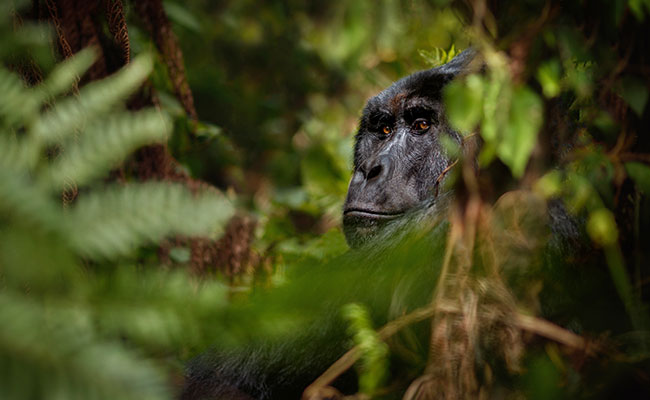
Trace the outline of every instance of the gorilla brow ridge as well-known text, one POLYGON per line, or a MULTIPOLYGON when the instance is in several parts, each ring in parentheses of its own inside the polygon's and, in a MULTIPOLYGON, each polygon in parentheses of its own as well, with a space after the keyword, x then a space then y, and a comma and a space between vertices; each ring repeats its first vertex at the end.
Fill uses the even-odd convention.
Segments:
POLYGON ((438 107, 432 106, 429 102, 425 101, 419 101, 414 105, 408 106, 404 111, 403 116, 404 120, 409 124, 419 118, 425 118, 429 119, 434 124, 438 124, 439 120, 438 111, 438 107))
POLYGON ((391 112, 381 109, 377 109, 379 110, 374 110, 370 113, 368 117, 368 121, 370 125, 377 125, 383 123, 393 123, 395 118, 391 112))

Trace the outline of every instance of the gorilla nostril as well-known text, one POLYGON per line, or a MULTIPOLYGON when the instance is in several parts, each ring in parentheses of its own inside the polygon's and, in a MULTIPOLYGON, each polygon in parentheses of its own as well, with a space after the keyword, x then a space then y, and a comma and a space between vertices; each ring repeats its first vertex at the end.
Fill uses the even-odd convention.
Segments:
POLYGON ((370 170, 366 178, 367 180, 371 180, 379 175, 381 175, 380 174, 382 170, 382 166, 380 165, 376 165, 370 170))
POLYGON ((367 161, 364 165, 359 168, 364 175, 365 180, 368 182, 374 180, 377 182, 381 181, 386 176, 392 174, 392 163, 390 157, 387 155, 381 155, 376 158, 371 159, 367 161))

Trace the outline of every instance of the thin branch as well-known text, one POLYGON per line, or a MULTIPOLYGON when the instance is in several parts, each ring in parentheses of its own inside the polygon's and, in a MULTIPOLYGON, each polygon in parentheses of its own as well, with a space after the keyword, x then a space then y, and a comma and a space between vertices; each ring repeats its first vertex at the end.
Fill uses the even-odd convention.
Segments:
POLYGON ((648 163, 650 163, 650 154, 625 153, 623 153, 618 155, 618 157, 621 161, 625 162, 626 161, 640 161, 648 163))
POLYGON ((437 197, 439 193, 439 186, 442 180, 451 169, 457 164, 458 160, 455 160, 455 161, 446 167, 440 174, 436 180, 435 185, 435 197, 437 197))
POLYGON ((516 324, 521 329, 555 341, 566 346, 582 350, 586 350, 586 340, 582 337, 565 329, 546 320, 528 315, 518 314, 516 324))

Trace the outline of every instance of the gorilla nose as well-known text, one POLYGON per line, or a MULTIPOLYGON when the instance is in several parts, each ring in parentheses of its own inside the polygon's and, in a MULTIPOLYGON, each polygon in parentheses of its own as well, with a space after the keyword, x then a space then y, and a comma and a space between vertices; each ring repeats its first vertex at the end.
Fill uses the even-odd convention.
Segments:
POLYGON ((392 163, 389 156, 385 155, 381 155, 374 159, 369 160, 363 165, 361 169, 365 179, 369 184, 371 180, 379 182, 385 179, 385 177, 389 175, 392 167, 392 163))

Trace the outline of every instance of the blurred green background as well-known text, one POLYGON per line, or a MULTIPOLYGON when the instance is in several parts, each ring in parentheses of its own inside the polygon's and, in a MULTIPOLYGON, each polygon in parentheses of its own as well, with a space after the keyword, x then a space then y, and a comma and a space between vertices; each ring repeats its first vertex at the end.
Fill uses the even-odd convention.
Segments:
MULTIPOLYGON (((155 8, 158 0, 80 2, 44 1, 3 1, 0 12, 0 399, 174 398, 182 385, 185 363, 213 346, 232 349, 289 338, 280 361, 301 364, 309 326, 334 328, 338 337, 316 337, 339 353, 356 344, 360 349, 359 390, 374 398, 399 398, 415 379, 443 364, 430 360, 430 321, 438 323, 474 300, 476 331, 466 332, 470 349, 481 340, 490 350, 438 352, 439 359, 457 362, 456 354, 476 355, 462 370, 498 397, 536 399, 642 397, 650 392, 648 308, 650 212, 649 60, 650 0, 553 1, 529 0, 519 2, 426 0, 334 1, 162 1, 162 5, 178 40, 198 119, 188 117, 182 96, 177 96, 169 61, 137 5, 155 8), (447 183, 463 194, 478 195, 483 215, 495 216, 466 238, 469 248, 443 261, 449 230, 459 226, 457 219, 417 228, 402 241, 351 253, 341 231, 341 211, 352 167, 353 140, 362 107, 369 98, 405 75, 443 63, 471 44, 483 55, 483 69, 450 85, 444 94, 448 122, 465 136, 481 136, 477 192, 468 191, 466 178, 452 170, 447 183), (376 329, 431 302, 443 264, 451 259, 449 286, 465 283, 446 316, 423 317, 384 344, 376 329), (94 30, 105 53, 85 49, 68 58, 55 19, 65 22, 74 8, 83 40, 94 30), (111 24, 102 6, 123 5, 132 59, 122 70, 111 24), (580 233, 549 232, 539 199, 562 201, 580 233), (521 316, 550 318, 561 334, 549 337, 521 329, 521 316), (492 206, 502 194, 520 189, 534 197, 520 196, 504 210, 492 206), (570 347, 561 336, 586 340, 587 346, 570 347), (96 59, 107 63, 106 74, 93 76, 96 59)), ((442 336, 446 344, 465 336, 455 333, 442 336)), ((462 379, 446 379, 441 385, 454 388, 462 379)))

